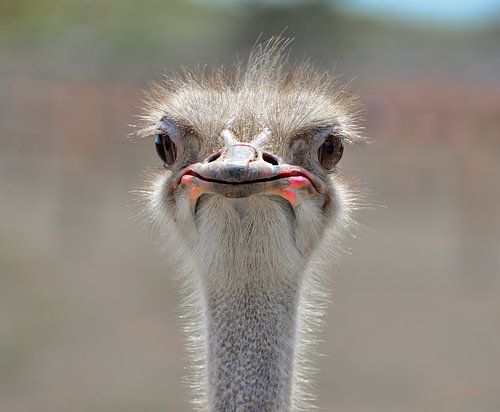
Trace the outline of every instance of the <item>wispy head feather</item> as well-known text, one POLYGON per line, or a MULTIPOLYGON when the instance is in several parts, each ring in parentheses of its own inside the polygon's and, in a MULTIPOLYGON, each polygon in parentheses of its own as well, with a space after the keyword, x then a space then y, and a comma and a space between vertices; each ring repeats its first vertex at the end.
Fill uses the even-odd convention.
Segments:
POLYGON ((263 129, 270 129, 272 137, 270 141, 274 149, 279 148, 287 139, 303 130, 336 124, 340 126, 347 142, 358 142, 364 140, 359 124, 360 108, 357 97, 350 94, 347 87, 340 84, 334 75, 319 71, 307 60, 293 65, 289 63, 287 51, 291 40, 279 37, 273 37, 267 41, 256 45, 251 52, 247 62, 237 62, 232 72, 221 66, 213 67, 199 66, 194 69, 184 69, 177 73, 170 73, 161 81, 154 84, 146 94, 144 111, 141 117, 142 121, 136 136, 143 137, 154 134, 160 120, 166 117, 193 131, 213 149, 222 130, 230 128, 240 141, 248 141, 263 129))

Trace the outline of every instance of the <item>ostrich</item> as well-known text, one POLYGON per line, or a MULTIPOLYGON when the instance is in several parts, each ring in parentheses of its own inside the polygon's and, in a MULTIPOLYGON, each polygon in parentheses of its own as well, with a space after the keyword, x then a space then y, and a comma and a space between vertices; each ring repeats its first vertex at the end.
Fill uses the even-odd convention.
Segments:
POLYGON ((163 164, 161 168, 152 171, 144 188, 139 191, 144 204, 145 215, 156 229, 158 243, 169 258, 169 272, 175 267, 185 288, 183 310, 193 369, 190 384, 194 389, 194 405, 198 410, 219 411, 275 411, 308 410, 313 399, 310 383, 313 336, 325 306, 325 284, 339 250, 342 235, 352 225, 351 212, 356 204, 356 196, 337 168, 346 144, 363 140, 358 123, 357 101, 330 76, 319 72, 306 62, 289 67, 285 53, 289 41, 279 38, 272 39, 254 47, 247 62, 237 64, 232 75, 223 69, 184 71, 154 85, 148 94, 138 137, 155 137, 156 150, 163 164))

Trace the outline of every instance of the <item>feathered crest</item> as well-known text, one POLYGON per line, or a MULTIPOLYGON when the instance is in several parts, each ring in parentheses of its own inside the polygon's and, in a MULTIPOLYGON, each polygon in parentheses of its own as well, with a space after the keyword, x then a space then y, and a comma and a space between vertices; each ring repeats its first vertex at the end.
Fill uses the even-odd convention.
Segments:
POLYGON ((198 134, 200 138, 210 146, 217 144, 215 139, 224 128, 230 128, 238 137, 239 141, 246 141, 264 128, 271 130, 273 147, 279 148, 287 138, 303 130, 337 124, 342 128, 347 142, 364 141, 359 124, 360 112, 358 98, 349 93, 347 86, 342 86, 333 74, 318 71, 307 61, 293 65, 289 63, 287 53, 291 40, 277 36, 256 45, 245 62, 237 62, 231 72, 221 66, 213 67, 199 66, 194 69, 183 69, 177 73, 169 73, 161 81, 152 85, 146 96, 141 122, 134 136, 145 137, 154 134, 161 119, 167 117, 198 134))

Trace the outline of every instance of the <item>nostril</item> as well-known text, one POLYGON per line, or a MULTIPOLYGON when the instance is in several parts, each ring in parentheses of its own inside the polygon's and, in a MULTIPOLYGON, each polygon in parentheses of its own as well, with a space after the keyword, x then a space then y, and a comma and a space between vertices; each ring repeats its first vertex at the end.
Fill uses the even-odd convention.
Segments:
POLYGON ((218 153, 215 153, 209 156, 206 161, 208 163, 212 162, 216 160, 221 157, 221 152, 216 152, 218 153))
POLYGON ((266 153, 263 153, 262 157, 264 161, 273 165, 279 165, 279 162, 277 157, 271 154, 264 152, 266 153))

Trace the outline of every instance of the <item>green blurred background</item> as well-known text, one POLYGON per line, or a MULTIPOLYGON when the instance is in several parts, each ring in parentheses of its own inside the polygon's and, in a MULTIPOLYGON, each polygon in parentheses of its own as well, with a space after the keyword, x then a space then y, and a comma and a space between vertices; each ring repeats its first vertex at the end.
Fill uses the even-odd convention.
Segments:
POLYGON ((176 309, 177 291, 156 250, 131 217, 129 189, 141 183, 141 170, 160 165, 150 140, 127 142, 147 81, 158 79, 163 71, 199 62, 231 64, 237 55, 244 57, 262 32, 264 38, 282 31, 294 38, 291 59, 308 57, 324 68, 334 68, 366 104, 366 131, 375 144, 347 148, 342 164, 345 174, 360 179, 374 207, 357 214, 364 228, 348 243, 351 251, 333 273, 335 289, 320 347, 322 354, 318 404, 321 411, 350 412, 500 412, 500 5, 498 1, 292 1, 196 1, 0 0, 0 410, 7 412, 157 412, 190 410, 189 394, 180 383, 186 363, 176 309))

